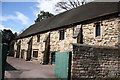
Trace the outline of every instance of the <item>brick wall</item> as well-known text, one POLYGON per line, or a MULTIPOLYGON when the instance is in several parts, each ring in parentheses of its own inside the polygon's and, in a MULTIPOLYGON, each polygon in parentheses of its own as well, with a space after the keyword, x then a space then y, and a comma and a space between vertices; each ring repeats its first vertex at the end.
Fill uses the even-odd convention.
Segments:
POLYGON ((120 77, 120 53, 119 55, 120 51, 119 48, 111 47, 95 46, 91 46, 79 44, 74 44, 73 47, 72 63, 72 69, 71 74, 72 72, 72 78, 90 78, 95 80, 95 79, 99 80, 99 78, 120 78, 119 75, 120 77))

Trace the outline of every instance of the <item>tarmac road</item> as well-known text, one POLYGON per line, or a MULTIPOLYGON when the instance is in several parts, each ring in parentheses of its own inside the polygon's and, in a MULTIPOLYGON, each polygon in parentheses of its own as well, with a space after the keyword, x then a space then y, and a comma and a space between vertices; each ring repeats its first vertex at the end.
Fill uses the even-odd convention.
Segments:
POLYGON ((42 65, 38 63, 40 62, 30 61, 26 61, 22 59, 10 57, 7 57, 7 61, 5 75, 5 80, 58 80, 55 76, 54 69, 54 65, 42 65))

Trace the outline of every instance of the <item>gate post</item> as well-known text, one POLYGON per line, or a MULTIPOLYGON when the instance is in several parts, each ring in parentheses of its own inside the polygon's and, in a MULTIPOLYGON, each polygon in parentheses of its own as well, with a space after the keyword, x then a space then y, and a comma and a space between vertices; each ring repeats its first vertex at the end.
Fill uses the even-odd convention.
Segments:
POLYGON ((0 30, 0 80, 2 80, 2 32, 0 30))
POLYGON ((0 80, 2 80, 2 46, 0 42, 0 80))
POLYGON ((5 67, 6 63, 7 56, 8 46, 7 44, 2 44, 2 79, 4 80, 5 67))

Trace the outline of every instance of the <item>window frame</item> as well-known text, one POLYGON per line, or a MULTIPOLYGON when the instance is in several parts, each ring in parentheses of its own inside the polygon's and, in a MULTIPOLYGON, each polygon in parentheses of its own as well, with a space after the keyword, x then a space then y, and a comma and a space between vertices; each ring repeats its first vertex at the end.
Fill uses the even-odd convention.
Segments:
POLYGON ((101 35, 101 27, 100 23, 95 23, 95 37, 100 37, 101 35))
POLYGON ((33 56, 34 58, 38 58, 38 53, 40 52, 38 50, 33 50, 33 56), (34 54, 36 54, 36 53, 34 53, 34 52, 37 52, 37 56, 35 55, 34 54))
POLYGON ((37 37, 37 42, 40 42, 40 34, 38 34, 37 37))
POLYGON ((64 40, 65 38, 65 30, 59 30, 59 40, 64 40))

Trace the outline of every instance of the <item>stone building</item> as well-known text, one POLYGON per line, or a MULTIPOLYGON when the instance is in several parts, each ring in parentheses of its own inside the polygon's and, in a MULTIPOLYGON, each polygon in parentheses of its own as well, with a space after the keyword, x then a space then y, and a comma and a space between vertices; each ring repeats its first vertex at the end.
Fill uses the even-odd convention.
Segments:
POLYGON ((78 43, 92 45, 106 46, 110 46, 119 47, 120 43, 120 2, 109 2, 101 3, 95 2, 91 2, 86 4, 85 4, 77 8, 75 8, 57 15, 53 17, 47 19, 32 25, 20 34, 17 39, 14 45, 15 54, 14 56, 18 58, 22 58, 26 60, 33 60, 38 61, 42 64, 54 63, 54 58, 55 52, 68 52, 72 51, 71 43, 78 43))

